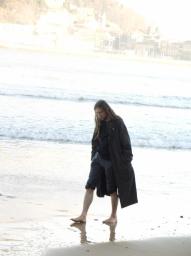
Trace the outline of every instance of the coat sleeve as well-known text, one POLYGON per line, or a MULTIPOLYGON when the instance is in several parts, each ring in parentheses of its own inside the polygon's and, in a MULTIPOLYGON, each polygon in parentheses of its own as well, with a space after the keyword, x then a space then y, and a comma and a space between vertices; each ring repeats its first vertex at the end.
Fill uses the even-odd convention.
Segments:
POLYGON ((92 160, 96 152, 95 148, 94 147, 92 142, 92 144, 91 156, 91 160, 92 160))
POLYGON ((133 158, 132 150, 131 145, 130 137, 127 129, 122 119, 120 119, 119 132, 119 136, 121 149, 122 157, 129 162, 131 162, 133 158))
POLYGON ((91 149, 91 160, 92 160, 97 150, 96 151, 97 147, 97 139, 96 141, 94 134, 91 141, 92 148, 91 149))

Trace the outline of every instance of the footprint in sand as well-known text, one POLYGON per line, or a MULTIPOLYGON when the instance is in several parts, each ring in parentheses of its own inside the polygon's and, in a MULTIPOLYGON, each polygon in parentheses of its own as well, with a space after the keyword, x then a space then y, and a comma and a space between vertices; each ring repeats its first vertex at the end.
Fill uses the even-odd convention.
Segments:
POLYGON ((9 195, 5 195, 1 193, 0 192, 0 196, 7 198, 14 199, 17 197, 9 195))
POLYGON ((68 212, 68 210, 57 209, 59 210, 56 211, 63 212, 68 212))

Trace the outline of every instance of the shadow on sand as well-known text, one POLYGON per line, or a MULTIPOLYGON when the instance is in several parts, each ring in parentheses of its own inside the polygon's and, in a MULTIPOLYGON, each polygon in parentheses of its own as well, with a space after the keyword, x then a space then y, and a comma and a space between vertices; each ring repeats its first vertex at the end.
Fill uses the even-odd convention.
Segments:
MULTIPOLYGON (((191 248, 191 237, 165 237, 161 238, 155 238, 143 240, 126 241, 116 242, 110 242, 93 244, 85 243, 83 245, 64 248, 51 249, 43 255, 45 256, 82 256, 86 255, 97 256, 103 256, 107 255, 114 256, 118 255, 119 256, 190 256, 191 248)), ((83 235, 81 235, 81 241, 87 241, 86 237, 86 233, 83 232, 85 227, 81 227, 83 235)))

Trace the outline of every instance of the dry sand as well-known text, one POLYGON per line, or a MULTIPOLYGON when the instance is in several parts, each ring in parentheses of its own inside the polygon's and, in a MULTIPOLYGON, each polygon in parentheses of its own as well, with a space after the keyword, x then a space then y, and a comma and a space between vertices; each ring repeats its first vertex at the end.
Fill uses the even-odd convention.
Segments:
POLYGON ((53 249, 46 253, 45 256, 82 256, 86 255, 97 256, 107 255, 114 256, 118 255, 119 256, 191 256, 191 237, 177 237, 175 238, 160 238, 144 240, 139 240, 135 241, 102 243, 97 244, 93 245, 75 246, 76 247, 67 248, 53 249))

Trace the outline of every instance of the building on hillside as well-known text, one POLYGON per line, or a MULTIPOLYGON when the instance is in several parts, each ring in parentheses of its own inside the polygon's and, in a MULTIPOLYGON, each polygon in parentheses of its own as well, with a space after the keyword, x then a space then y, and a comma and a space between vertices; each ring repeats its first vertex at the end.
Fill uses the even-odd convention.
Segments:
POLYGON ((134 47, 135 54, 143 57, 160 57, 161 55, 160 46, 159 48, 159 43, 152 40, 149 40, 141 42, 136 42, 135 45, 135 49, 134 47))
POLYGON ((181 59, 187 60, 191 60, 191 41, 184 41, 182 44, 182 46, 180 50, 179 57, 181 59))

